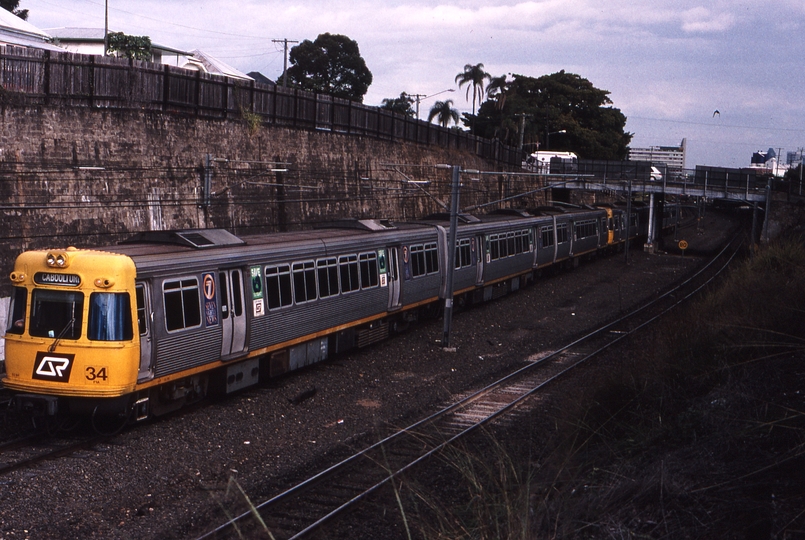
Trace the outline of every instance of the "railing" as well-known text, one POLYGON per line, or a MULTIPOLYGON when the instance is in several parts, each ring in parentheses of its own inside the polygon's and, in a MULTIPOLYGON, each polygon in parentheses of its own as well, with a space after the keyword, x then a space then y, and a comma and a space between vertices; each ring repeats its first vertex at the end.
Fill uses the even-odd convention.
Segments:
POLYGON ((266 124, 363 136, 384 140, 410 142, 464 150, 505 165, 519 167, 520 157, 518 150, 495 141, 478 138, 466 132, 442 127, 375 107, 326 95, 236 79, 149 62, 12 47, 0 48, 0 85, 5 92, 20 96, 28 103, 104 109, 139 109, 187 114, 205 118, 237 118, 245 113, 256 114, 266 124))

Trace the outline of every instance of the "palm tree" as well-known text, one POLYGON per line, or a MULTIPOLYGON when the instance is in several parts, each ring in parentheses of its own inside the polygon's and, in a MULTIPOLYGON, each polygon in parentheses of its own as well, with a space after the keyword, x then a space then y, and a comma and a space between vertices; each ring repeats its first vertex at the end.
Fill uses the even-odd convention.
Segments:
POLYGON ((491 77, 486 89, 487 98, 495 100, 497 109, 502 110, 505 104, 506 98, 506 92, 508 89, 508 84, 507 77, 505 74, 498 77, 491 77))
POLYGON ((471 87, 473 92, 472 107, 472 115, 475 116, 475 108, 476 102, 480 106, 484 91, 484 80, 491 80, 491 76, 485 72, 483 63, 480 63, 474 66, 470 64, 464 65, 464 71, 456 76, 454 81, 458 83, 459 88, 465 84, 468 84, 466 97, 469 101, 469 92, 471 87))
POLYGON ((456 124, 458 124, 459 118, 459 112, 452 107, 453 101, 448 99, 444 101, 436 101, 430 110, 428 117, 429 123, 435 116, 437 119, 439 124, 446 128, 451 119, 456 124))

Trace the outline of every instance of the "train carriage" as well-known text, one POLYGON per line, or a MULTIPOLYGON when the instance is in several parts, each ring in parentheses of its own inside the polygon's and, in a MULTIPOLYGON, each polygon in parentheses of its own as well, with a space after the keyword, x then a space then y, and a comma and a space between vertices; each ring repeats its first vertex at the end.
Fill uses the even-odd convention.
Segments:
POLYGON ((570 218, 559 209, 538 209, 534 212, 545 216, 536 224, 536 232, 537 248, 535 264, 535 268, 539 269, 559 263, 571 257, 572 251, 570 218))
POLYGON ((137 419, 165 413, 214 393, 234 392, 263 380, 328 358, 331 354, 373 343, 422 315, 437 313, 446 295, 447 271, 453 271, 453 292, 460 301, 480 302, 501 296, 529 282, 538 268, 595 252, 611 243, 606 211, 599 209, 534 214, 511 212, 465 219, 457 226, 454 268, 448 269, 448 225, 443 216, 425 222, 393 224, 373 219, 333 223, 308 231, 237 237, 223 230, 144 232, 121 244, 92 250, 66 249, 30 251, 19 255, 11 276, 13 291, 6 340, 6 387, 15 393, 14 402, 17 409, 52 415, 63 411, 83 413, 115 413, 137 419))

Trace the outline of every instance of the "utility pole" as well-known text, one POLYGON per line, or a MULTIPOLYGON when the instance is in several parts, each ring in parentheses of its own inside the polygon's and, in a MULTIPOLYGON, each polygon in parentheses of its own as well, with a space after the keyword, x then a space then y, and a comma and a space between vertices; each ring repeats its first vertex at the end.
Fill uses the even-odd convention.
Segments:
POLYGON ((406 94, 409 96, 414 98, 416 102, 416 119, 418 120, 420 117, 420 100, 429 96, 422 94, 406 94))
POLYGON ((104 38, 104 51, 103 55, 107 57, 108 51, 108 42, 109 44, 108 35, 108 0, 105 0, 105 15, 104 38))
POLYGON ((282 86, 287 88, 287 72, 288 50, 288 43, 300 43, 297 41, 291 41, 286 38, 281 40, 273 39, 272 42, 277 43, 284 43, 284 60, 283 79, 282 86))
POLYGON ((520 113, 516 113, 515 116, 520 117, 520 126, 519 141, 518 148, 520 152, 522 158, 522 153, 524 141, 524 130, 525 118, 531 116, 530 114, 520 113))
POLYGON ((444 322, 442 344, 443 349, 452 350, 449 344, 453 307, 453 276, 455 264, 456 234, 459 206, 460 172, 460 166, 455 165, 451 167, 452 173, 452 188, 450 212, 450 227, 448 233, 447 252, 446 289, 443 318, 444 322))
POLYGON ((434 94, 427 95, 421 94, 411 94, 404 92, 406 96, 414 98, 416 103, 416 119, 419 120, 420 108, 420 101, 427 98, 434 97, 443 93, 448 92, 452 92, 455 90, 451 88, 438 92, 434 94))

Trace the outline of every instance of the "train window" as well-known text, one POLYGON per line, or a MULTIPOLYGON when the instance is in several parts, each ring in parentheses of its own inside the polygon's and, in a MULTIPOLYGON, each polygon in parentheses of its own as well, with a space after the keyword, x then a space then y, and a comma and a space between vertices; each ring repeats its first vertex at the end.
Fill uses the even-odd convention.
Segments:
POLYGON ((550 227, 541 227, 540 231, 542 247, 546 248, 554 245, 555 241, 554 234, 554 230, 552 226, 550 227))
POLYGON ((131 340, 133 336, 133 330, 131 313, 130 298, 129 293, 105 293, 97 292, 90 295, 90 305, 88 323, 88 339, 98 341, 118 341, 131 340))
POLYGON ((360 267, 361 285, 363 289, 372 288, 378 286, 378 270, 377 255, 374 251, 367 253, 363 253, 359 255, 360 267))
POLYGON ((498 239, 498 235, 491 235, 487 237, 491 259, 492 260, 496 260, 500 258, 500 249, 498 239))
POLYGON ((338 269, 336 258, 329 258, 317 261, 318 284, 319 290, 319 297, 324 298, 339 294, 338 269))
POLYGON ((269 310, 287 306, 292 304, 292 297, 290 265, 279 265, 281 266, 265 267, 265 273, 267 285, 268 305, 269 310))
POLYGON ((201 316, 198 281, 196 278, 185 278, 180 280, 163 282, 163 299, 164 303, 166 327, 168 331, 173 331, 201 326, 201 316))
POLYGON ((241 317, 243 313, 243 294, 241 289, 242 285, 241 278, 241 272, 238 270, 230 270, 230 278, 232 290, 232 307, 235 317, 241 317))
POLYGON ((140 335, 147 335, 147 322, 148 320, 144 285, 136 285, 136 296, 137 314, 138 330, 140 335))
POLYGON ((230 315, 229 302, 229 289, 227 283, 227 272, 219 272, 220 296, 222 319, 224 320, 228 319, 230 315))
POLYGON ((294 293, 295 303, 300 304, 317 299, 316 274, 313 260, 312 261, 292 263, 292 269, 294 293))
POLYGON ((17 334, 23 334, 25 327, 25 313, 27 302, 27 289, 23 287, 14 287, 14 291, 11 297, 11 301, 8 312, 7 326, 6 333, 17 334))
POLYGON ((556 240, 558 244, 567 243, 569 240, 568 223, 560 223, 562 224, 557 224, 556 229, 556 240))
POLYGON ((426 273, 425 266, 424 245, 414 245, 409 248, 412 277, 417 277, 426 273))
MULTIPOLYGON (((488 242, 490 249, 490 259, 495 260, 504 258, 532 251, 531 250, 531 244, 530 233, 527 228, 522 230, 505 233, 493 234, 488 236, 488 242)), ((543 235, 545 235, 545 230, 547 229, 552 232, 549 228, 543 228, 543 235)))
POLYGON ((439 271, 438 262, 438 252, 436 243, 431 243, 427 244, 410 246, 411 273, 413 277, 416 277, 437 272, 439 271))
POLYGON ((426 264, 427 273, 430 274, 435 273, 439 271, 438 256, 438 252, 436 243, 425 244, 426 264))
POLYGON ((31 336, 64 339, 77 340, 81 334, 83 322, 83 310, 84 296, 82 292, 66 291, 59 291, 35 289, 32 296, 30 326, 29 332, 31 336))
POLYGON ((462 239, 457 242, 455 254, 455 269, 467 267, 472 265, 470 239, 462 239))
POLYGON ((583 221, 576 222, 575 227, 576 238, 578 239, 585 238, 597 235, 597 220, 585 220, 583 221))
POLYGON ((339 257, 339 270, 342 293, 347 293, 355 291, 360 288, 358 259, 357 255, 348 255, 339 257))

